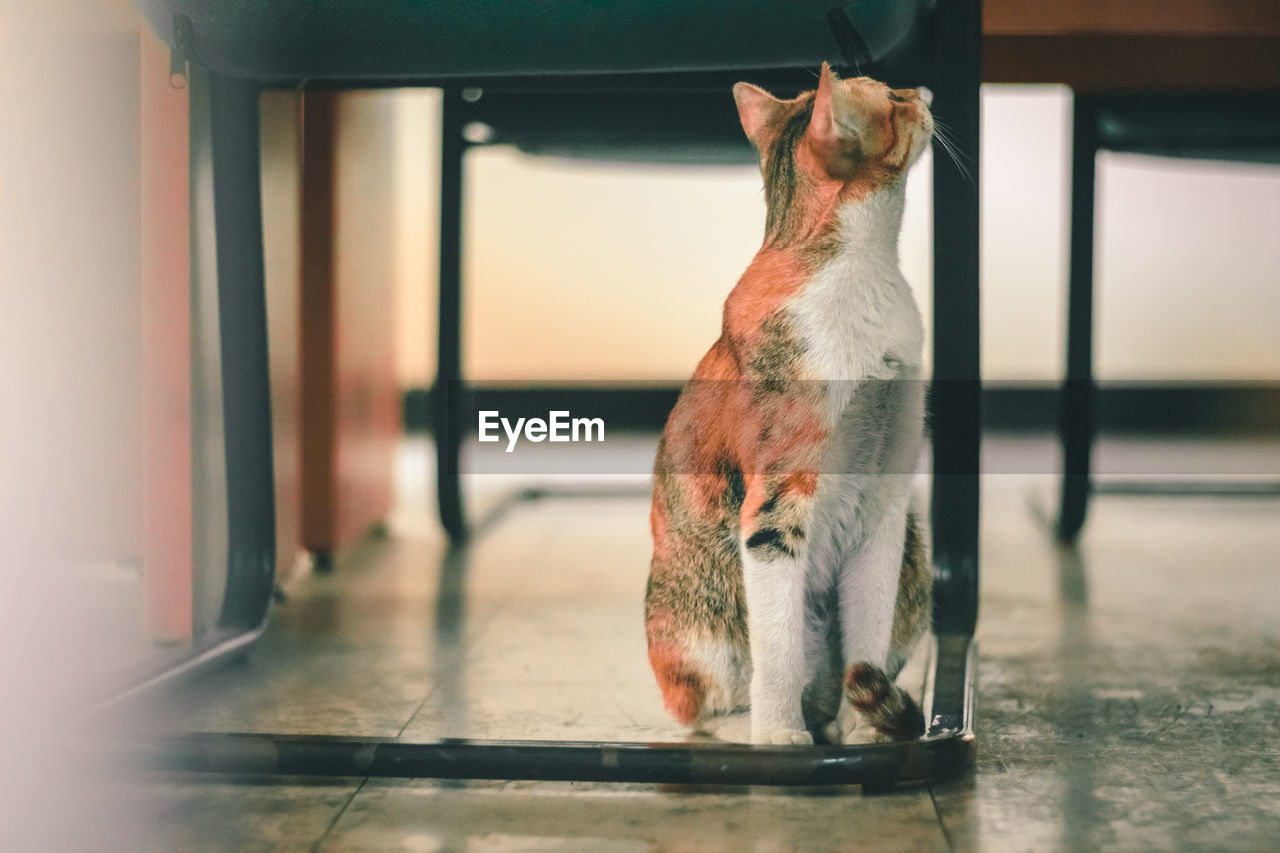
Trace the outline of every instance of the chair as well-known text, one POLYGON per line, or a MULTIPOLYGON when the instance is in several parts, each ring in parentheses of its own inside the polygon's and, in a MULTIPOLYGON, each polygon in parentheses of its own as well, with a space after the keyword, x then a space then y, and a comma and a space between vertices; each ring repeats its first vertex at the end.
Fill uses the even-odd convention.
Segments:
POLYGON ((1091 493, 1162 494, 1178 493, 1259 495, 1280 493, 1280 483, 1225 484, 1195 483, 1090 482, 1091 452, 1096 430, 1097 394, 1092 365, 1095 186, 1095 160, 1099 150, 1234 161, 1280 163, 1280 94, 1165 94, 1076 95, 1073 114, 1072 163, 1066 375, 1061 394, 1060 437, 1063 455, 1063 473, 1057 535, 1061 542, 1076 541, 1085 522, 1091 493))
MULTIPOLYGON (((146 0, 142 5, 151 25, 173 48, 173 71, 190 68, 193 110, 203 109, 211 139, 219 293, 225 322, 221 325, 231 550, 227 595, 249 631, 260 631, 269 600, 271 573, 271 464, 257 152, 257 93, 267 87, 437 86, 443 90, 438 373, 434 391, 440 508, 444 526, 457 543, 469 533, 458 480, 458 450, 464 427, 460 329, 461 211, 465 126, 474 120, 491 124, 495 139, 517 140, 531 151, 554 144, 558 128, 538 121, 537 105, 567 98, 589 106, 578 141, 591 140, 610 150, 627 113, 609 112, 605 92, 680 103, 684 124, 669 122, 631 154, 648 157, 673 145, 719 152, 743 148, 728 91, 741 78, 785 91, 812 88, 811 67, 840 55, 863 70, 905 84, 925 83, 935 91, 934 111, 952 127, 963 150, 977 161, 980 7, 978 0, 941 4, 868 0, 834 8, 828 3, 760 0, 728 6, 708 0, 635 4, 570 0, 553 7, 522 0, 497 7, 384 0, 370 2, 146 0)), ((687 745, 438 742, 413 744, 352 738, 275 735, 186 735, 140 746, 153 765, 203 770, 436 777, 768 784, 857 783, 870 787, 955 773, 972 757, 973 636, 977 604, 979 395, 977 188, 944 158, 935 159, 935 293, 933 415, 933 523, 936 643, 926 699, 927 734, 918 741, 862 747, 769 748, 687 745)))

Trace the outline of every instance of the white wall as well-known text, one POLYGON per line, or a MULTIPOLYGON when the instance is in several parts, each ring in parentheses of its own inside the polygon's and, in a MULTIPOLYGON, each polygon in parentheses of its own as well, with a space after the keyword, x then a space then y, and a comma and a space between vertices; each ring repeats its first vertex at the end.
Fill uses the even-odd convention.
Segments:
MULTIPOLYGON (((764 213, 758 173, 753 168, 637 167, 554 161, 498 148, 474 151, 468 161, 465 286, 467 371, 476 379, 682 379, 718 333, 720 304, 760 242, 764 213)), ((1280 280, 1270 248, 1280 233, 1280 168, 1103 154, 1099 162, 1098 371, 1106 379, 1280 379, 1280 280)), ((983 95, 983 373, 990 379, 1049 380, 1061 375, 1065 299, 1070 93, 1062 87, 988 86, 983 95)), ((433 281, 438 95, 409 92, 400 108, 401 222, 401 380, 408 386, 428 383, 433 359, 434 294, 422 286, 433 281)), ((930 165, 926 157, 912 174, 902 243, 904 269, 929 317, 930 165)))

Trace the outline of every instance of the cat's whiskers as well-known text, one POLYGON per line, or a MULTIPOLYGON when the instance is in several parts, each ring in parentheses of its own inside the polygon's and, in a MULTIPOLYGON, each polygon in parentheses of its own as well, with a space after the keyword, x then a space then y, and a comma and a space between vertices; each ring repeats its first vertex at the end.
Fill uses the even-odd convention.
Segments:
POLYGON ((971 159, 962 153, 959 146, 954 137, 954 131, 944 125, 940 125, 935 118, 935 132, 948 147, 948 150, 964 161, 966 165, 971 164, 971 159))
POLYGON ((940 135, 936 135, 939 146, 953 162, 962 176, 970 185, 974 185, 974 179, 970 169, 962 160, 955 147, 955 143, 940 135))
POLYGON ((948 128, 935 116, 933 120, 934 126, 934 137, 938 142, 940 147, 950 158, 966 181, 972 186, 976 186, 970 165, 972 161, 963 153, 952 135, 953 131, 948 128))

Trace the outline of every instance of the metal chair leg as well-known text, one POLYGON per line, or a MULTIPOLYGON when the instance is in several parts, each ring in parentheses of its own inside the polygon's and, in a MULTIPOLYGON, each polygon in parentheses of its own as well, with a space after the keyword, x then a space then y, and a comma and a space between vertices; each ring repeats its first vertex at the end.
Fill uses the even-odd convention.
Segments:
POLYGON ((1088 97, 1076 96, 1073 109, 1071 202, 1066 373, 1061 395, 1060 436, 1063 456, 1061 502, 1056 534, 1060 542, 1071 543, 1077 539, 1085 521, 1090 493, 1090 460, 1096 421, 1096 393, 1092 365, 1094 240, 1097 134, 1096 104, 1088 97))
POLYGON ((940 4, 937 10, 933 89, 935 113, 953 130, 960 151, 972 159, 972 181, 947 156, 933 158, 934 240, 934 314, 933 347, 934 376, 931 407, 933 452, 932 520, 935 582, 934 630, 938 634, 972 635, 976 623, 978 598, 980 403, 979 237, 979 90, 981 75, 981 2, 973 0, 940 4))
POLYGON ((468 529, 460 482, 460 447, 465 428, 462 421, 464 392, 461 363, 461 237, 463 170, 466 143, 463 137, 463 103, 459 89, 445 89, 443 93, 440 198, 438 349, 436 382, 433 391, 433 422, 437 459, 436 487, 441 521, 450 538, 457 541, 466 538, 468 529))
POLYGON ((212 74, 209 86, 216 243, 226 455, 228 531, 228 562, 226 592, 218 624, 219 628, 247 631, 259 628, 265 620, 274 592, 275 533, 271 416, 260 177, 258 85, 212 74))

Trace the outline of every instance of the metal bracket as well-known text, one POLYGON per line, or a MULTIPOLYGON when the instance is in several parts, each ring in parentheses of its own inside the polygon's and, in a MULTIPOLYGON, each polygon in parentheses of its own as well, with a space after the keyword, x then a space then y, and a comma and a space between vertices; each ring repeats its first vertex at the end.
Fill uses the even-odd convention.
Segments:
POLYGON ((186 16, 175 16, 174 23, 173 46, 171 50, 170 65, 170 85, 176 89, 184 89, 188 84, 187 69, 188 63, 192 54, 193 30, 190 19, 186 16))
POLYGON ((861 66, 872 63, 872 57, 865 42, 841 7, 836 7, 827 12, 826 17, 833 36, 841 52, 844 61, 839 70, 842 77, 847 77, 851 68, 857 76, 861 76, 861 66))

